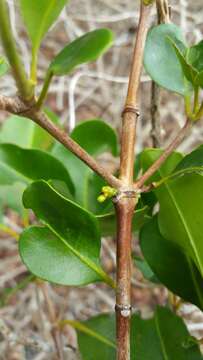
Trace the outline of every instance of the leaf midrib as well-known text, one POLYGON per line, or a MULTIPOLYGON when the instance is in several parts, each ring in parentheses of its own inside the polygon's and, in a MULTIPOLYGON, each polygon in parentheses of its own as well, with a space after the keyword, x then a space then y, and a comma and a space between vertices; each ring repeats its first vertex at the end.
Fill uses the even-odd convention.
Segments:
POLYGON ((97 274, 98 274, 100 278, 101 278, 106 282, 106 274, 101 267, 99 267, 92 261, 86 257, 82 255, 73 247, 51 226, 46 222, 45 221, 46 226, 63 242, 66 247, 88 267, 92 270, 97 274))
POLYGON ((155 318, 155 324, 158 336, 159 337, 161 346, 162 352, 164 359, 165 360, 169 360, 169 358, 167 354, 167 350, 163 339, 162 338, 161 330, 160 329, 158 316, 156 313, 155 318))

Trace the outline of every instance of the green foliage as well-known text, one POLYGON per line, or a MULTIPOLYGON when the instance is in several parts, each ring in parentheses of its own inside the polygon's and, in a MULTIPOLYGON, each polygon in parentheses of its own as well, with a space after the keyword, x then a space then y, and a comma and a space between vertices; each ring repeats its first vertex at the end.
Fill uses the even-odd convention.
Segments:
POLYGON ((198 306, 203 311, 203 300, 202 277, 196 266, 190 257, 178 246, 171 241, 166 240, 160 233, 156 216, 150 222, 146 223, 142 229, 140 237, 142 251, 145 259, 159 280, 171 291, 185 300, 198 306))
POLYGON ((35 227, 28 228, 21 234, 19 245, 20 253, 23 260, 32 273, 39 277, 58 284, 69 285, 83 285, 92 282, 103 280, 112 285, 111 281, 101 268, 99 259, 100 245, 100 237, 97 220, 94 216, 58 193, 47 183, 43 181, 33 182, 26 190, 23 197, 24 206, 33 210, 36 215, 46 226, 45 228, 35 227))
POLYGON ((0 77, 6 74, 9 68, 9 67, 7 63, 3 57, 0 57, 0 77))
POLYGON ((26 184, 33 180, 42 179, 46 180, 55 179, 59 179, 64 181, 72 192, 74 191, 74 187, 68 172, 61 162, 54 158, 52 155, 40 150, 34 149, 24 149, 12 144, 0 144, 0 185, 10 185, 16 182, 21 182, 26 184))
POLYGON ((15 115, 12 115, 4 122, 0 132, 0 143, 9 143, 17 145, 29 149, 36 148, 40 149, 45 150, 49 149, 53 142, 53 138, 44 130, 36 124, 29 119, 15 115))
MULTIPOLYGON (((161 235, 175 246, 179 247, 184 252, 186 257, 192 261, 202 276, 203 274, 203 265, 202 228, 203 221, 202 217, 203 211, 202 205, 203 203, 202 199, 203 181, 202 175, 196 174, 195 172, 170 179, 162 184, 155 192, 156 195, 160 204, 160 211, 158 215, 158 222, 161 235)), ((174 168, 175 175, 178 170, 186 171, 189 167, 202 166, 202 147, 200 147, 188 155, 174 168)), ((151 155, 157 151, 153 150, 150 154, 150 150, 145 151, 145 165, 148 158, 146 167, 153 163, 151 155)), ((167 175, 163 168, 158 171, 160 177, 163 177, 167 175)))
POLYGON ((68 0, 19 0, 21 10, 28 33, 32 43, 33 48, 32 53, 33 51, 33 57, 35 57, 38 50, 41 42, 44 37, 51 26, 56 20, 64 7, 67 4, 68 0))
POLYGON ((161 86, 167 89, 175 92, 181 95, 185 96, 190 90, 190 89, 185 78, 180 64, 170 39, 174 41, 178 49, 182 52, 186 51, 185 41, 183 37, 182 32, 180 28, 173 24, 162 24, 151 29, 148 34, 145 50, 144 61, 145 68, 147 72, 153 80, 161 86))
POLYGON ((54 75, 61 76, 70 73, 75 67, 84 63, 96 60, 98 57, 112 45, 113 37, 112 32, 107 29, 98 29, 85 34, 66 46, 58 55, 54 58, 49 67, 48 72, 54 75))
MULTIPOLYGON (((202 358, 196 340, 190 336, 182 319, 172 313, 169 309, 165 308, 157 307, 153 318, 146 320, 141 319, 140 315, 133 315, 131 322, 132 331, 131 332, 131 360, 141 359, 143 360, 160 359, 201 360, 202 358)), ((80 324, 73 321, 68 322, 77 329, 79 348, 83 359, 94 360, 111 360, 116 359, 115 342, 115 321, 113 315, 100 315, 80 324)))

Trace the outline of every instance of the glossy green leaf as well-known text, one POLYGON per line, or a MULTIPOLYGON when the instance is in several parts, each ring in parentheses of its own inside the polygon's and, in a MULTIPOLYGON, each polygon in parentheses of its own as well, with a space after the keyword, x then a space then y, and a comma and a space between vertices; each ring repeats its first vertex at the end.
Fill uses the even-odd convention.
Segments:
MULTIPOLYGON (((61 161, 68 170, 75 186, 75 201, 91 211, 95 209, 95 205, 92 205, 92 202, 97 203, 97 196, 94 200, 89 193, 89 187, 96 187, 99 192, 98 183, 100 183, 103 187, 103 181, 94 175, 92 178, 92 172, 85 164, 69 151, 62 146, 61 144, 57 143, 52 150, 53 155, 61 161)), ((117 154, 117 138, 113 129, 103 121, 99 120, 91 120, 82 122, 75 128, 71 134, 71 137, 92 156, 96 157, 104 152, 111 152, 115 157, 117 154)), ((103 204, 100 209, 103 210, 103 204)))
POLYGON ((49 148, 53 142, 53 138, 44 130, 36 124, 29 119, 15 115, 12 115, 4 122, 0 132, 0 143, 9 143, 24 147, 25 148, 37 148, 45 150, 49 148))
MULTIPOLYGON (((183 320, 166 308, 157 307, 153 318, 144 320, 138 315, 133 315, 131 321, 131 360, 187 360, 202 360, 202 356, 198 347, 197 341, 189 334, 183 320)), ((82 360, 116 360, 115 339, 115 316, 106 314, 97 316, 81 323, 73 321, 66 322, 76 328, 78 335, 78 342, 80 351, 82 356, 82 360)))
POLYGON ((64 7, 67 3, 67 0, 19 0, 22 15, 30 38, 32 42, 33 50, 34 54, 38 49, 42 40, 49 29, 56 20, 64 7))
POLYGON ((20 253, 23 260, 26 265, 32 273, 39 277, 54 283, 65 285, 82 285, 97 281, 104 281, 113 284, 101 267, 99 259, 100 247, 100 237, 97 220, 93 215, 58 193, 47 183, 43 181, 38 181, 31 184, 26 190, 23 197, 24 206, 33 210, 36 215, 47 227, 30 227, 23 232, 20 241, 20 253))
POLYGON ((0 57, 0 77, 6 74, 9 68, 9 67, 7 63, 3 57, 0 57))
POLYGON ((169 38, 173 40, 176 44, 180 50, 184 52, 186 49, 184 42, 185 42, 180 28, 173 24, 162 24, 153 28, 149 31, 146 43, 144 58, 144 62, 145 68, 147 72, 154 81, 161 86, 169 90, 177 93, 184 96, 189 90, 179 61, 177 57, 174 49, 169 38))
POLYGON ((170 311, 169 309, 161 307, 157 307, 153 318, 146 320, 141 319, 139 315, 134 316, 132 322, 131 339, 134 343, 131 360, 143 359, 144 360, 150 360, 154 359, 159 360, 202 360, 202 356, 198 347, 197 340, 191 337, 182 319, 170 311))
POLYGON ((145 259, 159 280, 171 291, 185 300, 198 306, 203 311, 203 279, 193 261, 178 246, 171 241, 166 240, 160 233, 157 220, 157 216, 142 227, 140 236, 141 244, 141 248, 145 259))
POLYGON ((48 72, 52 74, 60 76, 70 73, 75 67, 84 63, 96 60, 98 57, 112 45, 113 35, 111 31, 107 29, 98 29, 85 34, 66 46, 54 59, 50 64, 48 72))
MULTIPOLYGON (((172 241, 182 248, 187 254, 194 261, 200 272, 203 276, 203 243, 202 238, 203 228, 203 179, 201 175, 197 174, 187 174, 189 175, 176 178, 163 183, 155 192, 160 204, 159 221, 159 226, 161 234, 170 241, 172 241)), ((146 159, 148 153, 148 165, 152 164, 153 162, 150 151, 144 155, 146 159)), ((162 167, 158 172, 160 177, 168 176, 162 167)))
POLYGON ((201 175, 193 174, 189 174, 173 180, 168 181, 166 185, 162 185, 156 192, 160 203, 159 226, 161 234, 167 239, 172 241, 181 247, 194 261, 203 277, 203 243, 202 239, 203 229, 203 179, 201 175))
POLYGON ((133 255, 133 259, 136 267, 141 272, 145 279, 150 281, 151 282, 159 284, 160 282, 152 270, 152 269, 149 265, 147 261, 139 256, 133 255))
POLYGON ((67 185, 72 192, 74 191, 74 188, 68 172, 61 162, 59 161, 51 155, 41 150, 23 149, 15 145, 11 144, 0 144, 0 185, 10 185, 16 182, 28 183, 32 180, 42 179, 46 180, 55 179, 63 180, 67 185))
MULTIPOLYGON (((99 220, 101 231, 103 236, 111 236, 115 234, 116 232, 116 218, 115 213, 113 210, 112 212, 101 214, 103 215, 97 215, 97 219, 99 220)), ((146 206, 142 208, 135 211, 133 219, 132 227, 134 232, 138 231, 143 224, 148 220, 147 211, 148 213, 148 207, 146 206)))

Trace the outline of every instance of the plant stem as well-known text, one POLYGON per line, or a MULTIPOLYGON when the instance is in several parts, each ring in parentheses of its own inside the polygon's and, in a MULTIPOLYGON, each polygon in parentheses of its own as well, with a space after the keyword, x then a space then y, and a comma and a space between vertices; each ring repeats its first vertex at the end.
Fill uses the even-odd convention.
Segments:
POLYGON ((33 97, 33 87, 28 80, 22 63, 16 48, 15 41, 12 34, 11 27, 8 10, 7 2, 4 0, 0 0, 0 35, 2 44, 14 76, 18 90, 23 99, 28 100, 33 97))
POLYGON ((42 90, 39 97, 37 101, 36 107, 39 109, 41 108, 45 99, 46 98, 50 83, 52 79, 53 75, 49 70, 46 75, 42 90))
MULTIPOLYGON (((152 129, 151 132, 152 144, 154 148, 160 147, 161 145, 161 128, 160 113, 159 108, 160 104, 161 90, 157 84, 153 81, 152 80, 151 95, 151 125, 152 129)), ((170 12, 168 2, 168 0, 156 0, 157 16, 157 23, 160 24, 164 23, 165 24, 170 22, 170 12)))
MULTIPOLYGON (((115 205, 117 217, 117 285, 116 302, 117 356, 117 360, 130 360, 130 329, 131 307, 131 250, 132 228, 132 221, 137 198, 129 197, 120 197, 115 205)), ((125 107, 123 113, 123 119, 121 143, 120 170, 120 179, 122 183, 122 189, 132 188, 133 182, 133 176, 135 152, 136 124, 139 113, 137 108, 138 104, 138 95, 142 66, 145 41, 148 29, 148 19, 150 14, 151 6, 145 6, 141 0, 140 18, 137 36, 129 79, 128 92, 125 107)))
POLYGON ((192 126, 192 122, 191 121, 187 119, 186 123, 175 138, 164 151, 160 157, 156 160, 140 178, 135 183, 135 188, 140 189, 144 184, 160 167, 170 155, 179 145, 185 137, 187 133, 192 126))
POLYGON ((69 150, 81 160, 85 163, 95 172, 104 179, 106 180, 106 182, 114 188, 119 189, 121 186, 121 181, 113 175, 101 165, 78 144, 69 136, 56 125, 48 119, 47 115, 42 111, 36 109, 36 103, 34 102, 29 104, 25 104, 20 98, 5 97, 7 96, 0 95, 0 110, 4 110, 14 114, 23 116, 32 120, 44 129, 69 150))

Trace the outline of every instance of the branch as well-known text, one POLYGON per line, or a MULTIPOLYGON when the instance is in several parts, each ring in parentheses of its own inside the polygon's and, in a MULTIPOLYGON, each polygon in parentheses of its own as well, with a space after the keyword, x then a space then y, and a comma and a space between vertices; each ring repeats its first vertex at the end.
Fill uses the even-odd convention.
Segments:
POLYGON ((108 184, 115 188, 120 188, 122 182, 114 176, 102 166, 96 162, 94 158, 87 153, 82 147, 73 140, 68 135, 52 122, 50 121, 45 113, 35 108, 36 103, 34 101, 28 105, 22 101, 19 97, 13 98, 0 95, 0 110, 4 110, 14 114, 22 116, 28 118, 32 120, 49 133, 75 155, 100 176, 106 180, 108 184))
POLYGON ((140 189, 145 183, 160 167, 166 160, 170 155, 181 143, 192 126, 192 123, 188 118, 185 124, 176 137, 164 151, 160 157, 156 160, 140 178, 136 181, 134 185, 136 189, 140 189))
POLYGON ((20 94, 25 100, 30 100, 33 96, 33 88, 32 84, 28 80, 24 68, 18 53, 16 47, 15 41, 12 34, 10 21, 9 17, 8 8, 6 0, 0 0, 0 35, 2 44, 6 55, 12 70, 16 83, 18 89, 20 94))
MULTIPOLYGON (((117 217, 117 284, 116 303, 117 335, 117 360, 130 360, 130 328, 131 306, 131 251, 132 229, 132 222, 134 211, 136 204, 136 198, 129 195, 118 197, 115 205, 117 217)), ((138 30, 129 79, 128 90, 125 107, 123 113, 123 118, 121 142, 120 179, 122 183, 121 192, 132 188, 133 184, 133 179, 135 152, 136 125, 139 114, 138 107, 138 95, 143 59, 144 49, 148 28, 148 23, 151 7, 150 5, 146 6, 141 0, 140 19, 139 21, 138 30)))

